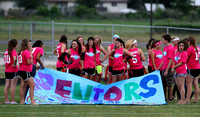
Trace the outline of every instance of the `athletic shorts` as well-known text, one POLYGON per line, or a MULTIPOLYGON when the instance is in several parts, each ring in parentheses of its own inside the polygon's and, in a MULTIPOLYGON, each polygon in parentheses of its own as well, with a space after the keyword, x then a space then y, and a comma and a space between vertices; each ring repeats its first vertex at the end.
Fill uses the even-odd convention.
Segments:
POLYGON ((174 78, 181 77, 187 77, 187 73, 177 73, 179 74, 174 74, 174 78))
POLYGON ((172 72, 171 73, 171 69, 168 70, 168 75, 166 76, 164 76, 164 72, 167 70, 163 70, 162 73, 163 86, 166 87, 171 87, 173 84, 174 80, 174 76, 172 72))
POLYGON ((187 72, 189 76, 193 78, 197 78, 198 77, 200 73, 200 69, 188 69, 187 72))
POLYGON ((150 66, 148 66, 148 71, 149 73, 153 72, 152 67, 150 66))
POLYGON ((112 74, 113 68, 114 67, 109 66, 108 73, 112 74))
POLYGON ((130 73, 129 74, 130 78, 135 77, 136 77, 144 75, 144 71, 143 68, 141 69, 130 69, 130 73))
POLYGON ((22 71, 18 71, 19 76, 25 81, 26 81, 30 78, 34 78, 32 76, 32 72, 22 71))
POLYGON ((16 78, 19 77, 18 74, 18 72, 5 72, 5 76, 7 80, 11 80, 16 78))
POLYGON ((69 69, 69 72, 67 73, 73 74, 79 76, 81 76, 81 70, 79 69, 69 69))
POLYGON ((91 68, 87 69, 84 69, 85 73, 86 74, 90 76, 96 75, 95 74, 95 68, 91 68))
MULTIPOLYGON (((59 67, 55 69, 57 69, 57 71, 62 71, 63 69, 63 67, 59 67)), ((65 66, 64 68, 66 68, 65 66)))
POLYGON ((124 70, 112 70, 112 75, 116 76, 117 75, 123 75, 124 74, 124 70))

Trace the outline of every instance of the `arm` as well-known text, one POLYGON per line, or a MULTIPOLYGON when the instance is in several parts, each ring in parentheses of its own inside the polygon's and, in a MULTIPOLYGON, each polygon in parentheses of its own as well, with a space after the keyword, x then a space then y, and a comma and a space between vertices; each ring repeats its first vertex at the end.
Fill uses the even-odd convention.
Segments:
POLYGON ((42 56, 39 52, 36 58, 36 59, 38 62, 42 67, 41 69, 44 69, 45 68, 40 58, 42 57, 40 56, 42 56))
POLYGON ((28 65, 32 64, 32 61, 30 57, 28 60, 27 58, 27 64, 30 64, 28 65))
POLYGON ((179 63, 172 67, 174 68, 171 69, 175 69, 179 67, 184 63, 182 62, 179 63))
POLYGON ((66 48, 66 46, 67 45, 63 44, 61 46, 61 53, 64 53, 66 48))
POLYGON ((55 56, 56 54, 57 56, 57 50, 55 48, 53 52, 55 56))
POLYGON ((162 62, 157 70, 160 70, 163 65, 163 60, 162 62))
POLYGON ((138 49, 140 56, 142 61, 145 61, 145 57, 142 50, 140 49, 138 49))
POLYGON ((113 54, 111 50, 111 47, 109 45, 107 48, 107 53, 110 59, 114 60, 114 58, 112 54, 113 54))
POLYGON ((14 60, 13 67, 16 67, 17 61, 17 56, 14 56, 13 59, 14 60))
POLYGON ((128 50, 124 49, 123 48, 123 53, 125 53, 127 55, 132 57, 133 58, 134 57, 133 54, 131 54, 128 50))
POLYGON ((81 69, 85 68, 84 67, 84 63, 83 65, 84 61, 84 56, 86 51, 85 47, 82 48, 81 57, 80 63, 81 65, 81 69))
POLYGON ((173 61, 173 60, 174 59, 170 58, 168 65, 164 74, 166 77, 167 75, 169 70, 171 65, 172 65, 173 61))
POLYGON ((155 63, 155 54, 152 50, 151 57, 153 66, 156 71, 157 69, 155 63))
POLYGON ((104 55, 104 57, 101 62, 105 61, 105 60, 107 57, 107 53, 103 47, 103 46, 100 45, 100 49, 101 51, 104 55))

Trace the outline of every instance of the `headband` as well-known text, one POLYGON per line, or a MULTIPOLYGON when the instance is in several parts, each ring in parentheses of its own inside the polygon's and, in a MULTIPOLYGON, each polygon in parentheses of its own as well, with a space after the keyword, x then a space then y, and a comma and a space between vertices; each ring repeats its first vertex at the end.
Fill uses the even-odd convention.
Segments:
POLYGON ((156 43, 153 45, 155 46, 163 43, 160 41, 156 43))
POLYGON ((138 42, 136 41, 138 40, 134 40, 132 43, 132 45, 138 42))
POLYGON ((119 38, 121 38, 117 35, 114 35, 112 38, 112 39, 116 37, 119 38))
POLYGON ((177 37, 171 41, 176 41, 180 39, 177 37))

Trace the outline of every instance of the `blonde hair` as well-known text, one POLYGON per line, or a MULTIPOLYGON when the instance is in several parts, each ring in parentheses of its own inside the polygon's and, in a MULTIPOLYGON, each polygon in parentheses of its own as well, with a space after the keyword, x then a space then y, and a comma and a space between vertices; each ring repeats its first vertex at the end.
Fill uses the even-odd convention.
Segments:
POLYGON ((99 44, 103 43, 102 42, 102 40, 100 36, 98 35, 97 34, 94 38, 98 43, 99 44))
POLYGON ((135 44, 132 43, 136 40, 135 39, 131 39, 127 41, 126 41, 125 45, 126 49, 132 48, 135 44))
POLYGON ((171 38, 172 42, 175 38, 180 38, 177 36, 172 36, 171 38))

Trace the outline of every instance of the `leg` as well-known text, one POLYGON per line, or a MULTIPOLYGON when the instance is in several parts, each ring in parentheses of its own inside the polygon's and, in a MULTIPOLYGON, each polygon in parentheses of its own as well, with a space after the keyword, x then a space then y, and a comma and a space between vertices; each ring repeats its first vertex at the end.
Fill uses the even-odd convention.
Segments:
POLYGON ((168 89, 169 91, 168 93, 170 101, 172 101, 172 99, 173 87, 171 86, 167 87, 170 89, 168 89))
POLYGON ((8 97, 8 92, 10 87, 11 81, 12 80, 6 79, 5 87, 4 90, 4 94, 5 102, 9 102, 8 97))
POLYGON ((185 91, 184 87, 185 79, 184 77, 177 77, 175 80, 181 96, 181 100, 176 104, 185 104, 185 91))
POLYGON ((25 97, 24 93, 25 95, 25 90, 26 84, 24 80, 22 79, 24 78, 21 78, 21 82, 20 91, 20 104, 24 104, 25 100, 24 96, 25 97))
POLYGON ((112 78, 112 74, 110 73, 108 73, 108 79, 107 84, 110 84, 112 78))
POLYGON ((190 102, 190 98, 192 91, 192 86, 193 78, 188 75, 187 76, 186 80, 187 90, 187 94, 186 103, 189 103, 190 102))
POLYGON ((193 101, 194 103, 198 102, 199 90, 198 77, 194 79, 193 82, 195 94, 195 100, 193 101))
POLYGON ((112 75, 112 83, 117 82, 117 75, 112 75))
POLYGON ((94 79, 94 75, 90 76, 88 76, 88 80, 89 79, 93 81, 94 79))
POLYGON ((118 75, 118 77, 117 81, 122 81, 124 79, 124 75, 118 75))
POLYGON ((17 84, 18 78, 15 78, 11 80, 11 102, 15 102, 15 96, 16 84, 17 84))
POLYGON ((29 94, 30 93, 31 104, 34 105, 38 105, 34 100, 34 88, 35 86, 33 78, 29 78, 27 81, 28 84, 30 88, 29 94))

